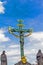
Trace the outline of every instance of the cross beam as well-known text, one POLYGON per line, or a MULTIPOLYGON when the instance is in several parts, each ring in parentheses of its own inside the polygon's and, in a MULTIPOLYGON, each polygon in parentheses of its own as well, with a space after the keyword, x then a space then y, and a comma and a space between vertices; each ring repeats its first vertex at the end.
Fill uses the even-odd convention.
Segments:
POLYGON ((24 22, 22 20, 18 20, 19 23, 18 26, 20 28, 16 29, 15 29, 11 27, 8 28, 9 32, 14 35, 14 32, 18 32, 19 33, 20 43, 21 54, 21 58, 24 57, 24 33, 29 33, 29 35, 32 31, 32 29, 23 29, 24 24, 23 26, 22 22, 24 22))

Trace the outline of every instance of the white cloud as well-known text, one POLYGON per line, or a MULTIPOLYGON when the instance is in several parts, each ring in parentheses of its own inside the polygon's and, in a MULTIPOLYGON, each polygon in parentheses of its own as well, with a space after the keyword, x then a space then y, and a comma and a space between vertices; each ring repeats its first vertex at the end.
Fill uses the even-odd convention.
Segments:
POLYGON ((35 41, 43 42, 43 32, 35 32, 37 33, 33 33, 30 37, 30 41, 37 40, 35 41))
POLYGON ((3 45, 0 45, 0 49, 3 48, 5 48, 5 45, 1 46, 3 45))
POLYGON ((6 2, 5 1, 3 2, 0 1, 0 14, 4 14, 5 13, 5 9, 4 5, 6 2))
POLYGON ((16 62, 20 60, 20 56, 17 57, 16 55, 16 57, 9 57, 10 62, 11 62, 11 58, 12 58, 13 61, 12 62, 15 62, 16 60, 16 62))
POLYGON ((36 54, 37 52, 37 50, 35 49, 31 49, 29 50, 25 49, 24 53, 25 51, 25 55, 36 54))
POLYGON ((2 29, 0 29, 0 42, 5 42, 10 40, 8 36, 7 38, 5 35, 5 31, 2 29))
POLYGON ((18 55, 20 55, 20 53, 19 49, 15 49, 11 50, 9 50, 5 53, 9 56, 18 55))
POLYGON ((10 45, 9 48, 18 48, 20 46, 18 45, 10 45))

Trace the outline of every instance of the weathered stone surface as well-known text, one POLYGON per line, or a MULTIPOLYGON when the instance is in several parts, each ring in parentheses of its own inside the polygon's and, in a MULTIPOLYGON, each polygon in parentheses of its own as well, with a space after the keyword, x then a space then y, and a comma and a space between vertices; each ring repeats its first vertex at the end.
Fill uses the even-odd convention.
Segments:
POLYGON ((1 65, 7 65, 7 57, 5 53, 5 51, 3 51, 3 53, 1 55, 1 65))
POLYGON ((26 62, 25 64, 20 61, 21 62, 19 62, 14 65, 32 65, 30 63, 26 62))
POLYGON ((41 50, 39 50, 36 57, 37 61, 37 64, 39 65, 43 65, 43 52, 42 54, 41 50))

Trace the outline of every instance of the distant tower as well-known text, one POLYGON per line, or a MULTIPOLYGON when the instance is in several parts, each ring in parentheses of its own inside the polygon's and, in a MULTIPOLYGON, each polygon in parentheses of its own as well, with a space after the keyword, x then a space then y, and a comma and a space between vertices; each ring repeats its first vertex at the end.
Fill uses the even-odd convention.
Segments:
POLYGON ((7 57, 5 53, 5 51, 3 51, 1 55, 1 65, 7 65, 7 57))
POLYGON ((38 65, 43 65, 43 52, 42 54, 41 50, 39 50, 36 57, 38 65))

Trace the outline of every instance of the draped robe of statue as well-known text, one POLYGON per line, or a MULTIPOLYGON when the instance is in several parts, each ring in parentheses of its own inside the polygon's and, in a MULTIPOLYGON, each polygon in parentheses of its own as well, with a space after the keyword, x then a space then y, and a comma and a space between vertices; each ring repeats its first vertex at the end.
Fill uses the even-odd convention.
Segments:
POLYGON ((36 57, 38 65, 43 65, 43 54, 40 49, 37 54, 37 57, 36 57))
POLYGON ((3 51, 3 53, 1 55, 1 65, 7 65, 7 57, 5 53, 5 51, 3 51))

